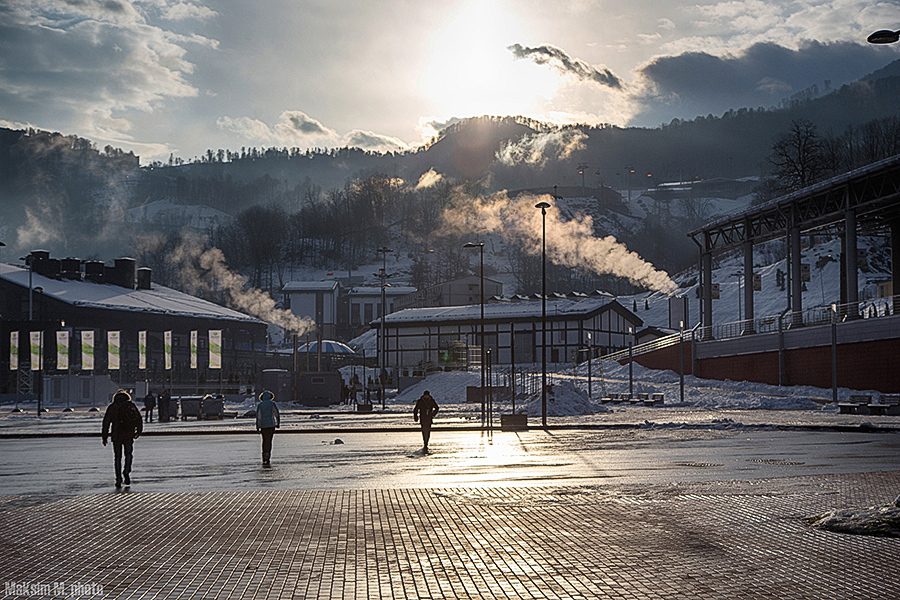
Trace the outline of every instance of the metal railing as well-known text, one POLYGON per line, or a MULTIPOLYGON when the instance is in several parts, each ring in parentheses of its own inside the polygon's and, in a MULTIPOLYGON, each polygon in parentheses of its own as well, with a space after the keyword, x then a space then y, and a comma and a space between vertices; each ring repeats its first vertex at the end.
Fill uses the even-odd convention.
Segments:
MULTIPOLYGON (((763 334, 805 327, 831 324, 835 319, 838 323, 850 320, 876 318, 894 315, 895 298, 900 300, 900 296, 866 300, 853 303, 811 307, 799 312, 786 311, 779 315, 770 315, 749 320, 742 320, 702 327, 698 326, 683 333, 685 342, 696 340, 703 341, 732 339, 753 334, 763 334)), ((682 333, 676 333, 634 346, 631 350, 631 355, 635 356, 659 350, 680 343, 682 333)), ((629 358, 629 348, 602 356, 604 360, 620 361, 629 358)))

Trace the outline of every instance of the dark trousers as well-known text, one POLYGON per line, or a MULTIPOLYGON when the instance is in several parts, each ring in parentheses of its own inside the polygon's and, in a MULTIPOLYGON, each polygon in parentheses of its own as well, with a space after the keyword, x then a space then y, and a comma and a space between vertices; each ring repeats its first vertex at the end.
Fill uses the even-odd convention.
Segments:
POLYGON ((424 446, 427 450, 428 442, 429 442, 432 423, 431 419, 427 419, 423 418, 421 421, 421 426, 424 446))
POLYGON ((153 418, 153 408, 151 407, 145 407, 145 421, 148 422, 152 422, 153 418))
POLYGON ((262 456, 264 461, 268 461, 271 456, 272 446, 272 442, 275 431, 274 427, 270 428, 261 428, 260 430, 262 437, 262 456))
POLYGON ((131 472, 133 457, 133 449, 134 439, 129 439, 122 442, 112 441, 115 460, 116 481, 121 483, 123 474, 127 475, 131 472), (125 457, 124 470, 122 464, 122 460, 123 448, 125 457))

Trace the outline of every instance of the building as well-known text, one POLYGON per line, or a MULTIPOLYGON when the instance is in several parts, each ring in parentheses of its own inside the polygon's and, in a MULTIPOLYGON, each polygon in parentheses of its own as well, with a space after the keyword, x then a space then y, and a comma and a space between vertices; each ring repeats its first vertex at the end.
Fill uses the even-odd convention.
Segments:
MULTIPOLYGON (((373 320, 382 317, 382 291, 380 286, 367 287, 361 286, 352 288, 347 292, 349 309, 348 322, 351 328, 367 327, 373 320)), ((389 314, 395 311, 395 306, 400 299, 416 292, 416 288, 405 286, 385 287, 384 294, 387 309, 385 313, 389 314)))
POLYGON ((95 376, 109 377, 121 387, 132 387, 137 380, 169 385, 190 384, 195 391, 202 381, 241 384, 253 381, 259 368, 257 357, 265 354, 267 325, 260 320, 200 298, 151 283, 150 269, 135 269, 134 259, 119 258, 112 267, 98 261, 81 261, 77 259, 52 259, 46 251, 35 251, 30 256, 30 268, 0 264, 0 353, 0 387, 4 393, 21 393, 35 385, 31 372, 30 339, 32 333, 43 333, 39 361, 46 381, 65 376, 84 379, 80 396, 90 393, 91 382, 95 376), (209 332, 221 331, 221 369, 210 368, 209 332), (57 337, 58 333, 68 340, 63 357, 57 337))
POLYGON ((285 297, 285 308, 290 310, 296 317, 312 319, 316 323, 317 331, 326 339, 332 339, 336 337, 339 320, 338 301, 339 303, 340 288, 338 282, 333 280, 321 281, 290 282, 284 285, 283 290, 285 297))
MULTIPOLYGON (((390 314, 372 324, 377 327, 384 327, 386 338, 386 366, 395 368, 437 367, 463 367, 474 356, 477 361, 480 348, 481 310, 479 303, 468 306, 406 309, 390 314)), ((612 298, 603 296, 576 300, 547 300, 547 333, 546 358, 549 363, 570 363, 590 346, 596 356, 629 347, 630 334, 643 325, 643 321, 612 298)), ((490 351, 494 365, 532 364, 541 362, 542 332, 542 301, 527 301, 486 304, 484 308, 485 348, 490 351)))
MULTIPOLYGON (((396 301, 395 305, 397 310, 412 308, 420 308, 450 306, 462 306, 474 304, 480 304, 481 296, 480 292, 481 276, 473 275, 439 284, 415 292, 396 301)), ((502 283, 488 278, 484 278, 484 297, 485 301, 494 296, 502 296, 502 283)))

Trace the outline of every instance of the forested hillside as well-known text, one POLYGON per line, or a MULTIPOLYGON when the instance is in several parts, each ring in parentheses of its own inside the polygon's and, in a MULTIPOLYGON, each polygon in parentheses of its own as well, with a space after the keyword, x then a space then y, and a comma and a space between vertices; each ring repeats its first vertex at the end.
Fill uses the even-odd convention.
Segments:
MULTIPOLYGON (((597 196, 598 202, 585 204, 599 237, 615 233, 633 250, 666 271, 679 271, 693 260, 685 232, 701 223, 706 214, 648 213, 641 222, 613 230, 623 217, 618 197, 666 182, 716 178, 758 178, 760 198, 782 193, 791 174, 779 170, 779 152, 788 153, 799 123, 815 143, 818 179, 900 152, 900 83, 896 63, 874 75, 823 95, 817 90, 797 94, 777 107, 739 108, 720 115, 672 122, 653 129, 574 125, 559 127, 520 117, 479 117, 456 122, 415 152, 381 154, 350 148, 306 150, 283 148, 212 149, 190 161, 172 156, 167 162, 138 167, 138 158, 109 146, 99 151, 89 140, 48 132, 0 130, 0 203, 4 216, 0 236, 15 255, 43 246, 55 255, 106 258, 127 253, 159 266, 157 276, 166 278, 165 254, 177 245, 181 234, 171 219, 137 219, 127 210, 162 200, 179 205, 203 205, 233 218, 199 233, 223 250, 230 265, 249 275, 256 286, 277 288, 292 263, 351 271, 376 259, 375 249, 386 243, 399 244, 415 261, 407 278, 415 285, 425 285, 467 271, 469 258, 459 249, 460 239, 442 230, 442 214, 464 200, 506 190, 512 196, 522 190, 565 190, 566 197, 597 196), (443 257, 438 263, 418 258, 436 251, 443 257)), ((512 244, 502 251, 524 289, 533 282, 533 256, 512 244)), ((550 274, 564 287, 613 286, 616 281, 562 268, 550 274)))

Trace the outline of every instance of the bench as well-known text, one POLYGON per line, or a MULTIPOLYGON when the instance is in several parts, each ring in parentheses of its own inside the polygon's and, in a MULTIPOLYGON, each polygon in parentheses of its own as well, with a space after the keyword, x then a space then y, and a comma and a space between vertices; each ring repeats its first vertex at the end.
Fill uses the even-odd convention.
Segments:
POLYGON ((644 401, 645 406, 655 406, 664 404, 664 393, 651 393, 649 399, 644 401))

